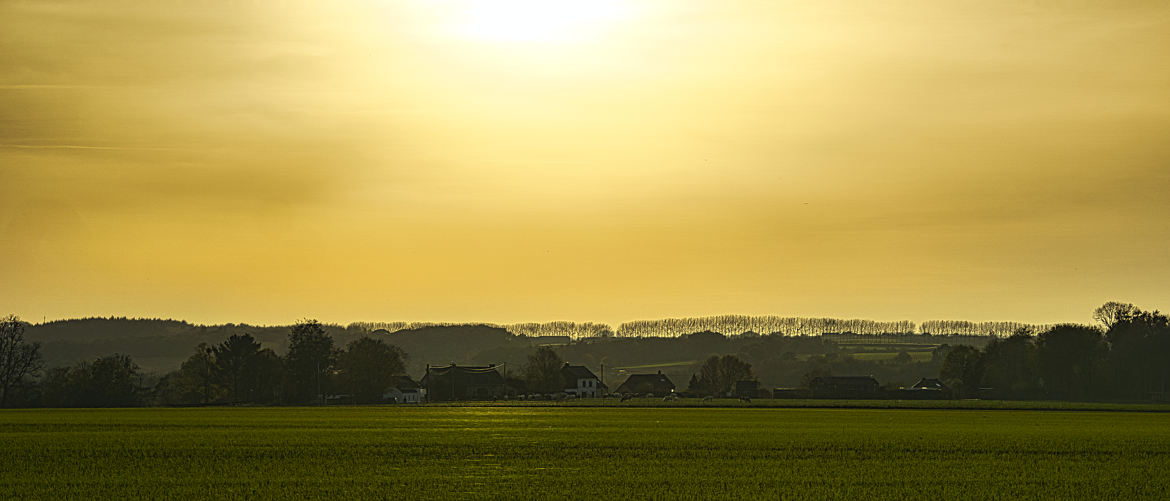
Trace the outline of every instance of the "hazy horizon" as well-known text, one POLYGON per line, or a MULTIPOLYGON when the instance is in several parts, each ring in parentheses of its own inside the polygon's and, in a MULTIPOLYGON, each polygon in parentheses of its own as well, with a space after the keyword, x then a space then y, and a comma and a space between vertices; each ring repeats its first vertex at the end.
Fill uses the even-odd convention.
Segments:
POLYGON ((386 319, 505 323, 563 320, 617 324, 638 319, 736 314, 847 318, 1091 323, 1091 310, 1112 299, 1149 309, 1170 308, 1170 140, 1170 4, 1152 1, 1092 2, 772 2, 355 0, 338 2, 117 2, 0 2, 0 277, 0 308, 29 320, 122 316, 282 326, 304 317, 337 323, 386 319))

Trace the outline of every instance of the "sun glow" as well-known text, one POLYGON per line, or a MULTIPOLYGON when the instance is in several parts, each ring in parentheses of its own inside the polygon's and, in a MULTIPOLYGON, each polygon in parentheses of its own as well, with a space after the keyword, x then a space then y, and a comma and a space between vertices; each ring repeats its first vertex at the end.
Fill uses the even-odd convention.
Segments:
POLYGON ((455 29, 460 36, 483 42, 529 42, 552 43, 577 42, 601 36, 608 27, 628 15, 628 3, 614 0, 468 0, 458 4, 455 29))

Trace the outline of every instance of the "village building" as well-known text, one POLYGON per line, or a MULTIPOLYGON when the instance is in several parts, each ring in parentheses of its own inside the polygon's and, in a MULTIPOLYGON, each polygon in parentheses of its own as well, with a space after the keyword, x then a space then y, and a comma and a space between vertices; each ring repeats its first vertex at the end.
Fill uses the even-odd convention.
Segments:
POLYGON ((639 394, 662 395, 673 393, 675 390, 675 384, 665 375, 659 370, 656 374, 632 374, 617 388, 617 392, 623 394, 639 394))
POLYGON ((579 397, 597 397, 603 395, 607 388, 596 375, 583 365, 571 365, 565 362, 561 371, 565 381, 565 393, 579 397))
POLYGON ((390 403, 410 403, 414 404, 421 403, 425 397, 425 391, 419 383, 414 381, 408 376, 403 375, 401 376, 395 376, 391 385, 386 390, 383 395, 383 401, 390 403))
POLYGON ((490 400, 504 397, 508 392, 503 377, 498 370, 499 365, 479 366, 459 366, 453 363, 448 366, 428 366, 427 371, 421 382, 421 386, 427 397, 428 401, 434 402, 460 400, 490 400))

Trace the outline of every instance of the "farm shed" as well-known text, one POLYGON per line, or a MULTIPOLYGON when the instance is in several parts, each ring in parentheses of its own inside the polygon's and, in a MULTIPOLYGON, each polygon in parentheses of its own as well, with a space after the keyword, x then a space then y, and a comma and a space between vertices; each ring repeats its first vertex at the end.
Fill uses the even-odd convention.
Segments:
POLYGON ((503 377, 499 372, 497 365, 481 366, 459 366, 454 363, 448 366, 427 366, 427 372, 421 382, 429 401, 476 400, 490 400, 504 396, 507 392, 503 377))

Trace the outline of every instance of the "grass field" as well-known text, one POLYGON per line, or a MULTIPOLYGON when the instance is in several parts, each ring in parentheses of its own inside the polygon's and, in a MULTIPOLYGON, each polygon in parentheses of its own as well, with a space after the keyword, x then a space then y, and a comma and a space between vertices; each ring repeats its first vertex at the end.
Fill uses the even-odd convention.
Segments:
POLYGON ((1170 413, 1147 412, 896 409, 517 407, 465 406, 385 406, 326 408, 240 408, 0 411, 0 498, 335 498, 562 499, 826 498, 847 499, 983 499, 994 498, 1167 499, 1170 495, 1170 413))

